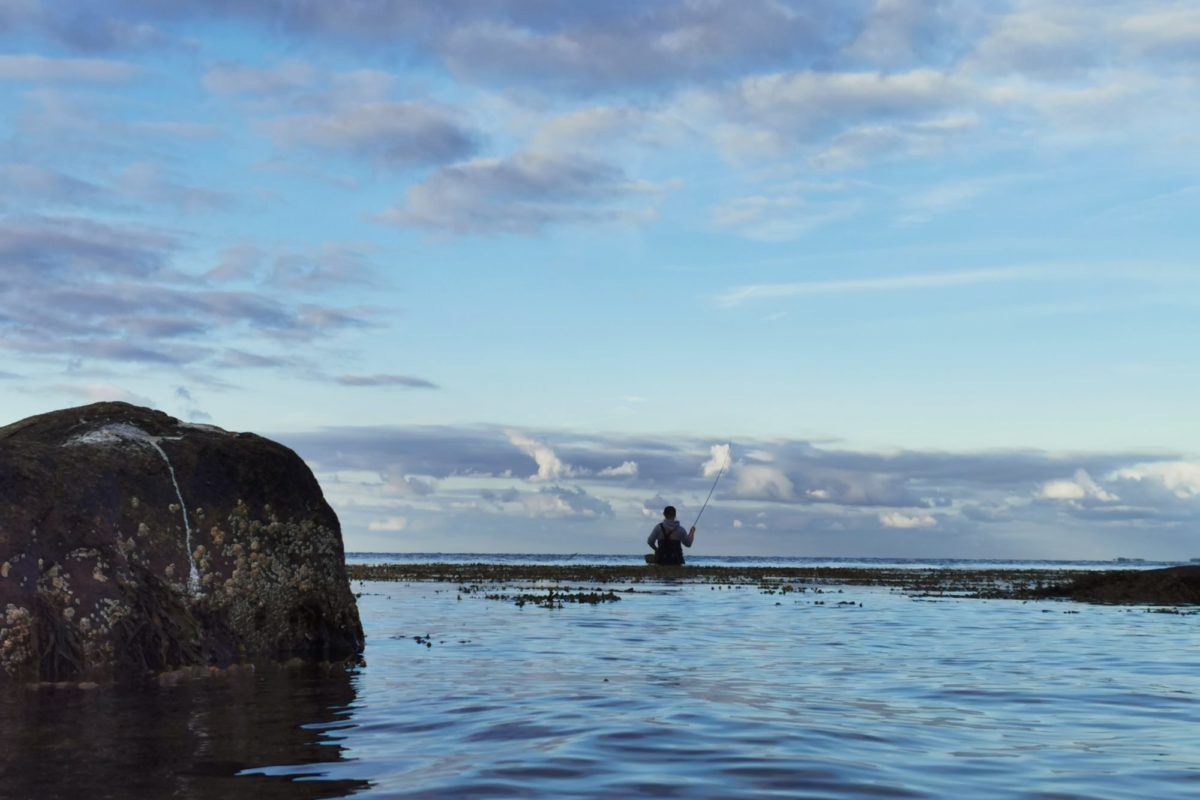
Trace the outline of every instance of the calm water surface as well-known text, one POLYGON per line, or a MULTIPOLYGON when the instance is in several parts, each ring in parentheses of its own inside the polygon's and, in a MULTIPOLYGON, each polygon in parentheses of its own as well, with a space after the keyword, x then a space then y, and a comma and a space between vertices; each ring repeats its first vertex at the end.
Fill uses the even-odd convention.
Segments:
POLYGON ((0 695, 0 797, 55 797, 97 797, 612 797, 756 798, 761 797, 1179 798, 1200 796, 1200 617, 1061 603, 916 599, 873 587, 769 595, 757 589, 644 583, 615 603, 549 609, 460 593, 454 584, 355 583, 368 640, 365 667, 349 673, 262 671, 252 677, 142 690, 56 690, 0 695))

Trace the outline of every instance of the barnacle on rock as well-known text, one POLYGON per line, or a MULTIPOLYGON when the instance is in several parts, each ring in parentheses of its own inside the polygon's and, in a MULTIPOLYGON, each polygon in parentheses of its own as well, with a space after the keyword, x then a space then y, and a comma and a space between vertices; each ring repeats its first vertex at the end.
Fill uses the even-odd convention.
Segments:
POLYGON ((32 615, 27 608, 9 603, 6 607, 3 626, 0 626, 0 638, 4 641, 0 654, 0 667, 10 676, 17 675, 26 669, 34 654, 33 647, 32 615))

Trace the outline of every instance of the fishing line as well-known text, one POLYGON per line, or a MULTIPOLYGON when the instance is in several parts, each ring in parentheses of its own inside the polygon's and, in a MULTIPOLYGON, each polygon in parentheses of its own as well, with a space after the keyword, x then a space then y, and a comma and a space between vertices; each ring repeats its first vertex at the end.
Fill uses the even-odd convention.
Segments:
POLYGON ((722 475, 728 462, 728 458, 722 465, 704 503, 693 524, 693 528, 698 524, 699 520, 707 506, 716 487, 717 483, 722 475))

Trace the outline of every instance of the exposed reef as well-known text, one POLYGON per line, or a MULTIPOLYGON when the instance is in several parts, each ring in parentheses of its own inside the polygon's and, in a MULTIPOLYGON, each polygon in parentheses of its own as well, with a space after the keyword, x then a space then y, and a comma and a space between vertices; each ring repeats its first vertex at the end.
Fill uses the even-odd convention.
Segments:
POLYGON ((1084 602, 1110 604, 1162 605, 1200 605, 1200 567, 1190 565, 1148 570, 1122 570, 1080 574, 1067 583, 1045 588, 1038 595, 1044 597, 1059 597, 1084 602))
POLYGON ((474 563, 470 564, 407 564, 349 565, 347 569, 352 580, 434 581, 461 584, 539 582, 583 582, 597 584, 628 584, 669 581, 723 585, 755 585, 767 591, 789 591, 803 585, 870 585, 890 587, 918 594, 940 594, 992 597, 1017 596, 1069 581, 1075 573, 1063 570, 870 568, 807 566, 785 567, 699 566, 673 567, 632 565, 526 565, 474 563))
POLYGON ((339 523, 310 470, 292 450, 260 436, 185 423, 160 412, 123 403, 99 403, 40 415, 0 428, 0 684, 7 680, 109 679, 159 673, 190 667, 221 667, 258 660, 341 660, 361 652, 364 636, 347 577, 339 523))
POLYGON ((391 564, 349 565, 348 572, 352 580, 430 581, 453 583, 477 593, 485 584, 559 584, 570 582, 606 585, 620 585, 674 581, 720 585, 752 585, 767 593, 785 593, 824 586, 853 585, 881 586, 923 597, 963 597, 989 599, 1065 599, 1086 602, 1173 606, 1200 604, 1200 565, 1153 570, 1125 570, 1115 571, 1020 569, 959 569, 807 566, 773 567, 711 566, 664 567, 632 565, 523 565, 476 563, 472 564, 391 564))

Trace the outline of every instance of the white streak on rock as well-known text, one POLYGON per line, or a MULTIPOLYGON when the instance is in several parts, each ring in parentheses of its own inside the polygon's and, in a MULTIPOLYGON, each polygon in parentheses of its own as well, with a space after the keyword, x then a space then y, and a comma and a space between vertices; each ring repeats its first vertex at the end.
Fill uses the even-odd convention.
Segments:
POLYGON ((185 545, 189 565, 188 592, 194 596, 200 588, 199 574, 194 560, 192 544, 192 533, 186 507, 172 464, 159 442, 165 440, 177 440, 183 437, 155 437, 129 423, 114 423, 76 436, 65 442, 63 446, 99 446, 129 443, 154 449, 167 465, 170 477, 178 499, 186 534, 185 545))
POLYGON ((153 436, 146 441, 148 445, 157 451, 167 465, 172 482, 178 498, 186 533, 186 544, 189 567, 188 589, 190 594, 196 594, 200 586, 200 580, 198 570, 194 560, 191 531, 187 510, 176 477, 173 467, 167 455, 153 436))

